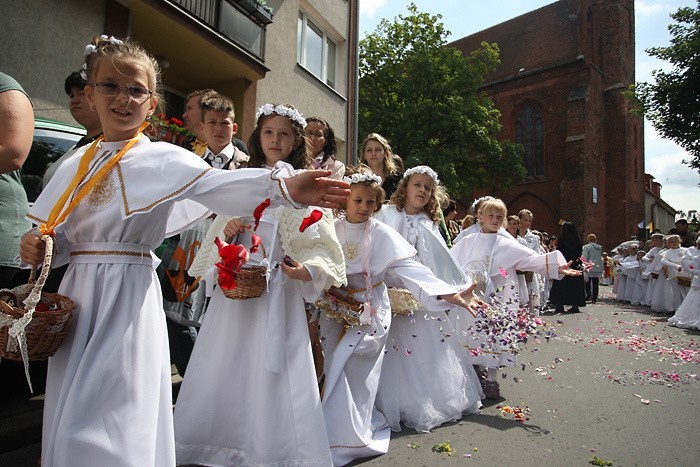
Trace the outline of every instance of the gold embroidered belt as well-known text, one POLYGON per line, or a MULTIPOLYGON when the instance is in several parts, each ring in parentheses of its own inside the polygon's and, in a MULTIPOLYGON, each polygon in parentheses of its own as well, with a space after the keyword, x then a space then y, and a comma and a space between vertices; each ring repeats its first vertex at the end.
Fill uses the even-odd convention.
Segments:
POLYGON ((80 243, 71 245, 70 259, 70 263, 96 264, 140 264, 152 267, 154 266, 154 260, 150 249, 147 245, 128 243, 80 243))

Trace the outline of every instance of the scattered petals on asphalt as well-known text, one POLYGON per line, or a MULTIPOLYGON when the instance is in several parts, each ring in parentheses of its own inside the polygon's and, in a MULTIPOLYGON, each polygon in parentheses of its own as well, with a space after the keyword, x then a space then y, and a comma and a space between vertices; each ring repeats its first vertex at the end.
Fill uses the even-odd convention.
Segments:
POLYGON ((601 458, 597 456, 593 456, 587 461, 591 464, 598 466, 613 466, 613 462, 601 458))
POLYGON ((505 417, 512 414, 513 419, 521 423, 525 421, 529 421, 530 408, 527 406, 522 407, 518 406, 512 407, 507 405, 503 406, 499 405, 495 407, 499 410, 501 417, 505 417))
POLYGON ((416 449, 418 449, 419 445, 415 442, 413 442, 407 445, 407 447, 408 447, 415 450, 416 449))
POLYGON ((455 450, 451 447, 450 442, 451 441, 447 441, 442 443, 436 444, 432 447, 432 451, 435 452, 442 453, 446 453, 450 457, 455 450))

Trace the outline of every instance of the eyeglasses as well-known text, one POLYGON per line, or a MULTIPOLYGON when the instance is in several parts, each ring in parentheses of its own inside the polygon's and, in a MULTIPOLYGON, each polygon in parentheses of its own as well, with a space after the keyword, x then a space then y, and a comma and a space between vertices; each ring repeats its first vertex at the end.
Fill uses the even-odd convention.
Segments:
POLYGON ((307 137, 312 138, 320 139, 325 138, 325 134, 321 131, 313 132, 309 131, 305 132, 305 133, 307 137))
POLYGON ((128 95, 138 101, 142 101, 151 96, 153 92, 141 86, 120 86, 115 83, 109 82, 97 82, 92 85, 101 93, 106 95, 115 96, 119 94, 125 88, 128 94, 128 95))

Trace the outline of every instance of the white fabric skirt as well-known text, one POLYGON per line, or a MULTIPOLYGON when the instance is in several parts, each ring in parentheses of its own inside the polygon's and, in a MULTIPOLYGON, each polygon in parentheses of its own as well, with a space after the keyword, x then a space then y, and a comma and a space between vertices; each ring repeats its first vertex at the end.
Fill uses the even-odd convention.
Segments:
POLYGON ((683 301, 676 311, 675 315, 668 320, 670 324, 681 328, 694 329, 700 329, 700 275, 695 275, 693 279, 689 290, 683 301))
POLYGON ((388 453, 391 430, 382 414, 376 409, 375 404, 386 341, 391 321, 391 314, 381 309, 372 319, 371 325, 349 327, 346 331, 338 321, 323 314, 319 317, 321 337, 325 355, 324 369, 326 376, 323 397, 323 409, 334 466, 346 465, 356 459, 388 453))
POLYGON ((76 307, 71 329, 58 351, 49 361, 45 400, 42 445, 42 467, 112 466, 157 467, 175 465, 172 412, 171 377, 167 334, 160 290, 155 272, 149 260, 148 264, 71 264, 63 280, 60 291, 75 301, 76 307))
MULTIPOLYGON (((478 377, 471 364, 462 365, 456 350, 457 339, 445 312, 433 313, 419 309, 413 316, 394 315, 382 367, 376 405, 383 414, 393 431, 401 431, 401 422, 417 431, 426 432, 446 422, 462 419, 463 414, 478 413, 481 406, 481 390, 478 377)), ((466 349, 462 349, 462 360, 467 360, 466 349)))
MULTIPOLYGON (((272 303, 268 291, 259 298, 244 300, 231 300, 215 289, 196 342, 175 408, 175 434, 178 463, 224 466, 327 466, 332 465, 312 356, 302 296, 299 287, 288 287, 284 294, 284 304, 272 303), (287 311, 283 366, 280 373, 269 371, 266 366, 269 313, 287 311)), ((271 287, 285 287, 271 281, 271 287)))

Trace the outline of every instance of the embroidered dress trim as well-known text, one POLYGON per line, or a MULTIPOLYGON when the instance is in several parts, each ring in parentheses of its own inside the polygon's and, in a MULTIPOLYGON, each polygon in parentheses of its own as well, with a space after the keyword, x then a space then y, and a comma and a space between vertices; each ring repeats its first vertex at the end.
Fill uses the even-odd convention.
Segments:
POLYGON ((213 169, 210 166, 189 182, 177 190, 159 199, 147 206, 140 208, 130 209, 126 195, 126 189, 122 172, 119 163, 116 166, 121 187, 123 203, 126 215, 128 216, 135 213, 149 211, 154 207, 180 194, 195 183, 209 171, 213 169))
POLYGON ((82 251, 71 251, 70 256, 90 255, 121 256, 148 257, 149 259, 151 256, 150 252, 132 252, 124 251, 104 250, 100 251, 90 250, 86 250, 82 251))

